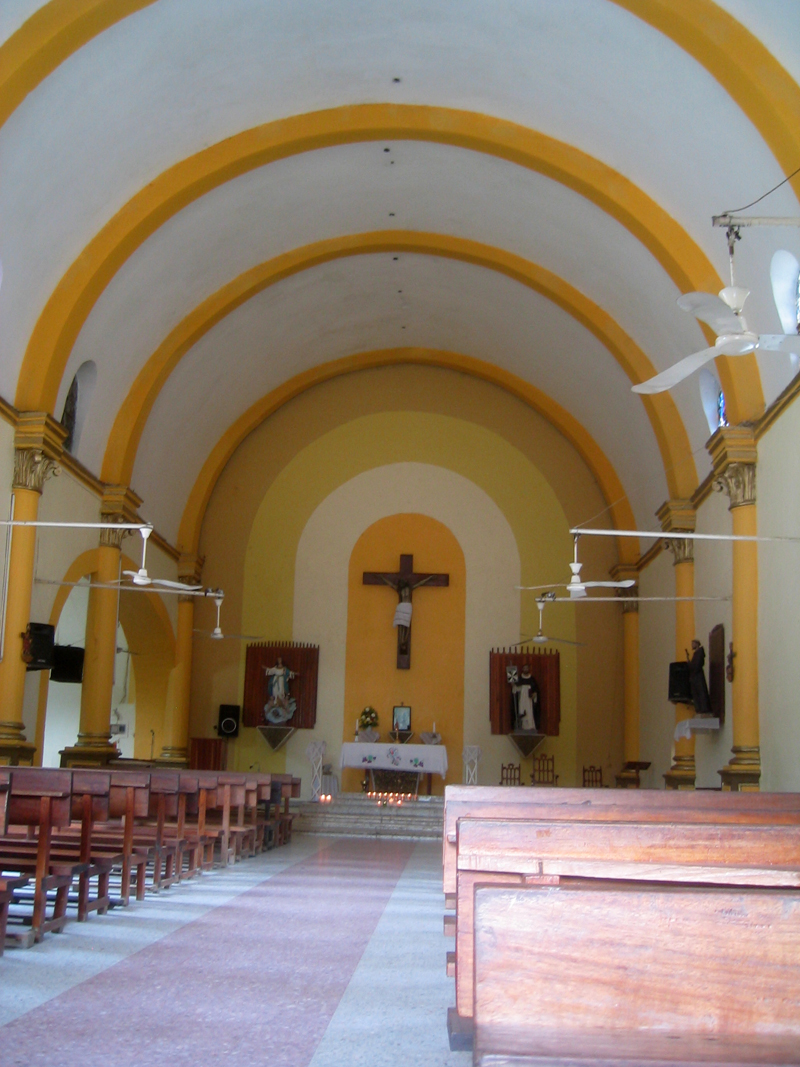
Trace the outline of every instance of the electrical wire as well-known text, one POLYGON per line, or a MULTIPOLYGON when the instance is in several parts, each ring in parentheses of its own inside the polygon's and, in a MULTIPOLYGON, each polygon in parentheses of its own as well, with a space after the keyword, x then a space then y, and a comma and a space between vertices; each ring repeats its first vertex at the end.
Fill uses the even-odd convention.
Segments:
POLYGON ((731 215, 747 209, 759 203, 769 195, 788 182, 796 175, 800 172, 800 167, 799 167, 771 189, 755 200, 750 203, 738 208, 727 210, 719 214, 724 215, 731 215))

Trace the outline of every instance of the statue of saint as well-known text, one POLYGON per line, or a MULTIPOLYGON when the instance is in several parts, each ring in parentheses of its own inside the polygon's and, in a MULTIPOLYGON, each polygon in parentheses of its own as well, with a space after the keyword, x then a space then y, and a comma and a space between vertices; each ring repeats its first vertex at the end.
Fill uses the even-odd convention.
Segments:
POLYGON ((272 725, 280 725, 290 720, 296 709, 296 701, 289 693, 289 681, 297 675, 283 664, 282 658, 278 657, 276 664, 269 668, 264 668, 268 685, 268 700, 264 707, 265 720, 272 725))
POLYGON ((710 698, 704 671, 705 657, 705 652, 699 640, 695 639, 692 642, 692 654, 687 653, 687 659, 689 663, 689 678, 691 695, 696 715, 712 715, 710 698))
POLYGON ((507 668, 507 680, 511 686, 515 706, 516 728, 520 730, 538 731, 540 707, 538 686, 531 673, 530 665, 526 662, 519 673, 515 665, 507 668))

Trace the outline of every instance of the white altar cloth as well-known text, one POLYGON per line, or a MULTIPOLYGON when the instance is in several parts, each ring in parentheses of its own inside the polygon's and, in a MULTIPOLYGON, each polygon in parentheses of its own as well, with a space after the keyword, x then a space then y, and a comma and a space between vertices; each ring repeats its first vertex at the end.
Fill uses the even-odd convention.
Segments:
POLYGON ((442 745, 419 745, 352 742, 342 744, 340 764, 342 768, 351 767, 369 770, 391 770, 422 774, 435 773, 445 777, 448 766, 446 746, 442 745))

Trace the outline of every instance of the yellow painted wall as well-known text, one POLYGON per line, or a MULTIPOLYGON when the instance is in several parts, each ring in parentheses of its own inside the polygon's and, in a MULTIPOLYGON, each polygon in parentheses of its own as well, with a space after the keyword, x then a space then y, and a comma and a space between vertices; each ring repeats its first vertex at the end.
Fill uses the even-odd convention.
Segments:
MULTIPOLYGON (((448 751, 448 783, 461 781, 461 753, 463 746, 466 570, 464 555, 455 537, 444 525, 426 515, 400 514, 376 522, 361 535, 353 550, 349 564, 344 724, 343 741, 352 741, 357 716, 366 705, 374 706, 379 713, 381 740, 389 740, 394 705, 410 704, 415 743, 420 743, 419 733, 432 730, 434 720, 448 751), (400 554, 413 554, 414 571, 449 573, 449 587, 416 589, 412 594, 411 665, 407 671, 396 667, 397 631, 391 624, 398 597, 392 588, 363 585, 364 570, 397 571, 400 554)), ((345 791, 357 792, 364 773, 351 768, 342 772, 342 786, 345 791)), ((443 793, 442 778, 434 776, 433 793, 443 793)))

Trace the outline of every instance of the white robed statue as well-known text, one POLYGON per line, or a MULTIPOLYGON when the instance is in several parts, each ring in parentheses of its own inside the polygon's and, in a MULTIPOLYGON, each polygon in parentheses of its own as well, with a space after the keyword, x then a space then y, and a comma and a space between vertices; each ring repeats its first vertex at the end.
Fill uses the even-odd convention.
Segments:
POLYGON ((265 720, 269 723, 275 725, 280 725, 287 722, 293 715, 296 709, 296 701, 289 693, 289 681, 296 677, 296 673, 284 665, 281 657, 278 657, 276 664, 269 668, 264 668, 268 685, 268 700, 264 707, 265 720))

